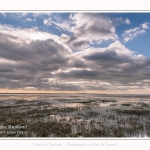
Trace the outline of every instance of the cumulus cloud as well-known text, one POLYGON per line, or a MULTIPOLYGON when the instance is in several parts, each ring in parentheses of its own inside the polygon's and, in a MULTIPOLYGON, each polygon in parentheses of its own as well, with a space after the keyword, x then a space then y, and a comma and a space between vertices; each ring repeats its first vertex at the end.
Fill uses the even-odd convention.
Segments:
POLYGON ((4 25, 0 24, 0 30, 1 36, 6 35, 7 35, 7 39, 8 38, 12 41, 17 43, 24 42, 31 42, 33 40, 39 40, 54 39, 58 39, 58 36, 51 34, 46 32, 38 31, 38 27, 34 27, 29 29, 25 28, 24 29, 17 27, 19 28, 15 28, 13 27, 8 25, 4 25))
POLYGON ((82 49, 86 47, 94 41, 99 43, 106 40, 115 40, 118 38, 116 34, 116 32, 111 20, 108 17, 100 15, 101 14, 91 13, 78 13, 70 15, 70 19, 72 20, 73 24, 71 27, 71 31, 72 35, 70 36, 63 34, 60 38, 62 41, 68 44, 73 48, 78 49, 82 49))
MULTIPOLYGON (((150 59, 143 55, 134 53, 118 40, 113 22, 110 18, 96 13, 85 13, 81 14, 73 14, 69 16, 72 23, 69 22, 65 27, 59 23, 60 20, 55 20, 55 25, 53 20, 50 20, 51 23, 64 31, 68 31, 70 34, 63 34, 60 36, 51 34, 47 32, 39 31, 37 27, 29 28, 12 27, 12 26, 0 24, 0 82, 1 88, 11 89, 40 90, 99 90, 104 91, 111 90, 139 89, 148 87, 150 82, 149 78, 150 74, 150 59), (110 40, 112 43, 102 48, 91 47, 89 43, 104 41, 110 40), (74 49, 83 49, 80 51, 74 51, 74 49)), ((128 30, 124 32, 124 36, 132 35, 133 36, 142 30, 148 31, 149 27, 148 23, 144 23, 138 27, 128 30)), ((122 21, 128 25, 130 21, 126 19, 122 21)))
MULTIPOLYGON (((107 90, 112 88, 114 89, 120 87, 120 89, 126 89, 130 86, 134 87, 135 88, 137 82, 139 82, 145 79, 147 79, 150 74, 150 59, 141 54, 137 55, 130 50, 125 47, 120 41, 115 41, 115 42, 109 45, 108 47, 104 48, 89 48, 85 50, 77 52, 78 53, 73 54, 74 58, 78 58, 88 65, 85 65, 84 68, 79 68, 73 69, 69 68, 65 71, 57 72, 55 75, 59 77, 59 79, 66 79, 69 81, 67 82, 76 81, 80 81, 81 84, 80 85, 85 91, 86 87, 96 90, 107 90), (102 88, 102 83, 105 83, 105 88, 102 88), (130 84, 132 83, 133 85, 130 84)), ((142 86, 142 81, 140 85, 142 86)), ((75 84, 79 85, 78 83, 75 84)))
POLYGON ((86 55, 86 52, 83 57, 87 60, 92 61, 97 64, 97 68, 101 69, 105 69, 105 73, 108 69, 108 72, 111 71, 115 70, 113 71, 120 73, 125 73, 126 71, 130 72, 138 70, 141 68, 141 69, 145 67, 150 63, 149 59, 145 57, 145 56, 141 54, 137 55, 133 53, 133 52, 128 49, 118 41, 115 41, 115 42, 111 44, 106 48, 101 49, 97 49, 90 51, 86 55))
MULTIPOLYGON (((46 79, 50 78, 53 76, 52 72, 63 68, 70 58, 69 57, 71 54, 71 50, 66 46, 64 46, 55 39, 55 35, 54 37, 46 33, 47 37, 42 39, 42 40, 30 37, 31 32, 36 35, 40 35, 43 36, 46 34, 41 32, 33 30, 21 29, 15 29, 11 27, 8 27, 4 26, 2 31, 1 29, 0 32, 0 38, 1 36, 0 45, 0 73, 1 71, 0 78, 3 79, 8 79, 9 87, 9 88, 13 88, 14 84, 19 86, 17 87, 33 87, 37 88, 44 87, 45 84, 48 85, 51 83, 43 83, 43 78, 46 79), (20 41, 20 38, 21 34, 22 36, 20 41), (29 42, 26 42, 28 38, 29 42), (16 82, 13 81, 15 80, 16 82)), ((2 29, 2 24, 1 27, 2 29)))
POLYGON ((133 28, 125 31, 124 32, 122 35, 124 39, 124 42, 129 42, 127 41, 131 40, 141 34, 147 33, 146 32, 146 30, 149 29, 148 23, 144 23, 138 27, 133 28))

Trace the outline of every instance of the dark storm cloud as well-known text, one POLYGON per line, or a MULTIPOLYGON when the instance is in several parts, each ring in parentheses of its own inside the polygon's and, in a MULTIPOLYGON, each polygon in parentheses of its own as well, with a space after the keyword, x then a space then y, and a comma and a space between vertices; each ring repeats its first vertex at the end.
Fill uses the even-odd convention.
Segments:
POLYGON ((43 64, 49 64, 51 63, 56 64, 65 63, 67 60, 67 52, 69 55, 69 51, 68 51, 61 45, 57 43, 53 40, 51 39, 44 41, 32 41, 30 44, 26 43, 16 43, 12 41, 7 39, 7 35, 6 38, 3 38, 0 43, 0 57, 3 58, 11 60, 20 61, 27 61, 28 63, 28 60, 33 63, 36 62, 36 65, 39 61, 43 64), (59 60, 58 58, 59 56, 59 60), (5 42, 2 42, 3 41, 5 42))
POLYGON ((69 44, 71 44, 71 46, 78 49, 84 47, 86 47, 88 43, 88 40, 82 40, 78 41, 66 42, 69 44))
POLYGON ((68 55, 63 55, 70 52, 68 51, 61 45, 55 42, 54 40, 50 39, 49 39, 45 41, 41 41, 37 40, 38 41, 33 41, 29 44, 24 42, 25 43, 16 43, 9 39, 7 34, 4 38, 1 38, 0 45, 0 54, 1 58, 5 58, 8 59, 21 61, 25 60, 29 60, 31 61, 35 59, 38 59, 38 61, 42 61, 44 63, 64 63, 66 60, 66 56, 68 55), (59 59, 56 58, 60 57, 59 58, 59 59))
POLYGON ((65 73, 60 73, 59 76, 60 77, 75 78, 91 78, 96 77, 97 78, 99 74, 100 73, 96 71, 82 70, 72 70, 72 71, 65 73))
POLYGON ((96 52, 83 56, 84 59, 89 60, 95 62, 95 64, 97 64, 102 68, 106 68, 115 67, 119 68, 123 71, 135 71, 143 68, 150 65, 150 59, 146 58, 146 57, 142 60, 141 60, 136 56, 125 54, 116 54, 118 53, 114 50, 105 50, 107 51, 100 52, 96 52))
POLYGON ((69 60, 69 57, 71 53, 69 49, 65 47, 61 44, 52 39, 42 40, 33 40, 29 42, 25 39, 20 39, 16 34, 16 37, 11 35, 5 34, 1 34, 0 47, 0 77, 6 79, 5 82, 8 81, 8 85, 6 83, 4 88, 16 88, 14 87, 23 88, 28 87, 43 88, 47 89, 51 86, 49 83, 44 82, 49 80, 47 79, 49 78, 53 78, 52 71, 56 71, 65 67, 69 60))
POLYGON ((80 39, 80 36, 77 35, 76 37, 75 35, 69 36, 63 34, 60 36, 60 40, 61 40, 68 45, 75 49, 81 49, 83 47, 84 49, 87 45, 89 41, 89 39, 82 39, 84 38, 80 39))
POLYGON ((85 61, 84 59, 80 58, 77 57, 72 55, 72 56, 67 65, 69 68, 87 68, 88 66, 88 65, 85 61))
POLYGON ((109 62, 113 61, 119 63, 123 62, 123 59, 120 57, 118 55, 115 51, 106 51, 102 53, 100 52, 94 53, 90 55, 84 56, 84 58, 88 60, 99 61, 97 60, 102 61, 108 61, 106 62, 111 61, 109 62))
POLYGON ((0 72, 13 72, 15 70, 11 67, 13 66, 7 65, 3 64, 5 65, 0 65, 0 72))
POLYGON ((52 88, 55 89, 62 91, 78 91, 79 89, 79 91, 84 89, 80 88, 82 87, 77 85, 71 84, 63 84, 59 83, 61 84, 56 84, 52 85, 52 88))

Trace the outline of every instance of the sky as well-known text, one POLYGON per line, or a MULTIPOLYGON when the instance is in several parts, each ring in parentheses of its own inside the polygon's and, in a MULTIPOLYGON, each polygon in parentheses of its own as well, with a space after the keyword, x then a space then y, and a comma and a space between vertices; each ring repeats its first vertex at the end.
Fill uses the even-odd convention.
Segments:
POLYGON ((106 94, 150 94, 150 13, 112 13, 90 12, 50 12, 0 12, 0 93, 11 92, 90 92, 106 94))

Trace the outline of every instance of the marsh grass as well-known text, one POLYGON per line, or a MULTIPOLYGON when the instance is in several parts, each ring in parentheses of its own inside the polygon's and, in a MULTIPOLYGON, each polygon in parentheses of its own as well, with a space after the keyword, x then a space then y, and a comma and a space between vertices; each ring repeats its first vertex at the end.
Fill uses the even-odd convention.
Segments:
POLYGON ((144 102, 130 103, 122 103, 119 105, 116 100, 95 100, 91 99, 86 101, 76 101, 70 100, 70 103, 77 104, 73 107, 69 107, 64 104, 68 104, 69 99, 58 99, 59 105, 56 105, 58 103, 52 103, 52 101, 38 101, 40 100, 27 101, 23 99, 13 100, 11 104, 7 103, 9 100, 5 103, 0 103, 0 125, 6 126, 11 125, 28 125, 27 129, 21 130, 25 134, 0 134, 1 137, 127 137, 150 136, 150 115, 149 104, 144 102), (102 103, 107 103, 108 105, 107 107, 103 107, 99 106, 99 102, 102 103), (120 108, 116 109, 116 106, 120 108), (79 106, 78 104, 83 104, 79 106), (64 105, 60 105, 61 103, 64 105), (134 108, 130 106, 136 107, 134 108))
POLYGON ((88 111, 87 114, 87 116, 91 118, 91 117, 95 117, 99 115, 99 113, 97 112, 92 111, 88 111))
POLYGON ((114 102, 118 102, 115 100, 98 100, 101 102, 105 103, 114 102))
POLYGON ((128 115, 132 115, 143 116, 149 116, 150 115, 150 111, 148 110, 133 110, 135 109, 127 110, 122 110, 118 109, 117 111, 116 109, 117 113, 128 115))
POLYGON ((133 106, 131 104, 127 103, 123 103, 120 105, 125 106, 133 106))

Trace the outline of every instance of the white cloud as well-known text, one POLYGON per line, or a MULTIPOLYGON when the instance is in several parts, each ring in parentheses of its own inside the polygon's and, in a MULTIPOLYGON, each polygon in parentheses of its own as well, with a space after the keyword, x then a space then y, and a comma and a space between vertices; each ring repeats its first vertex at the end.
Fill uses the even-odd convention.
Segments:
POLYGON ((47 19, 44 19, 43 21, 44 25, 50 26, 52 23, 52 22, 51 18, 47 19))
POLYGON ((150 62, 148 58, 141 54, 137 55, 129 49, 128 49, 119 41, 115 41, 115 42, 109 45, 108 47, 104 48, 89 48, 83 51, 77 52, 75 55, 75 57, 80 59, 80 61, 83 57, 86 61, 85 60, 85 64, 88 64, 88 69, 96 71, 98 75, 97 76, 100 74, 100 76, 94 78, 99 78, 99 79, 104 81, 106 78, 106 81, 113 79, 117 76, 120 77, 117 79, 121 81, 120 82, 124 80, 128 80, 127 77, 127 75, 131 77, 132 79, 135 78, 135 81, 136 79, 134 76, 137 72, 137 80, 139 76, 139 78, 144 78, 144 74, 139 70, 146 69, 147 66, 149 66, 150 62), (131 72, 134 72, 135 74, 131 74, 131 72))
POLYGON ((6 13, 5 12, 1 12, 2 15, 6 17, 7 17, 6 13))
POLYGON ((41 12, 35 11, 34 12, 36 13, 32 13, 34 17, 36 17, 44 15, 51 16, 52 14, 52 12, 43 12, 39 11, 41 12))
MULTIPOLYGON (((38 89, 71 90, 105 90, 124 87, 126 86, 132 88, 140 80, 142 87, 143 81, 141 80, 149 79, 150 71, 150 59, 142 55, 137 55, 127 48, 119 41, 113 24, 111 19, 105 16, 101 16, 100 14, 90 13, 92 14, 75 14, 70 16, 71 20, 65 21, 53 19, 44 19, 43 22, 46 25, 53 25, 58 29, 71 32, 70 35, 62 34, 60 37, 46 32, 39 31, 37 27, 28 29, 26 28, 17 28, 10 26, 0 24, 0 33, 1 37, 0 44, 0 78, 4 78, 9 88, 20 88, 29 90, 38 89), (88 44, 96 41, 98 44, 104 40, 110 40, 114 41, 107 47, 103 48, 92 48, 88 44), (68 46, 82 49, 82 51, 74 52, 68 46)), ((148 23, 144 23, 138 27, 125 31, 123 37, 128 41, 137 36, 146 32, 149 27, 148 23)), ((129 24, 130 20, 126 19, 124 23, 129 24)), ((0 85, 2 86, 0 79, 0 85)))
POLYGON ((130 20, 127 18, 126 17, 125 23, 127 24, 131 24, 130 20))
POLYGON ((70 33, 71 29, 71 23, 68 21, 63 21, 60 23, 53 21, 51 22, 58 27, 60 29, 61 29, 65 31, 69 31, 70 33))
POLYGON ((128 25, 132 23, 130 21, 127 17, 125 20, 121 17, 115 17, 117 18, 113 18, 111 19, 114 26, 117 26, 121 24, 128 24, 128 25))
POLYGON ((143 29, 149 29, 148 24, 149 23, 143 23, 142 26, 143 29))
MULTIPOLYGON (((66 35, 62 34, 62 35, 60 38, 61 40, 75 49, 81 50, 90 46, 88 45, 92 43, 92 42, 97 43, 101 43, 102 41, 113 40, 119 39, 118 38, 115 28, 114 27, 111 20, 107 17, 99 14, 91 13, 75 13, 77 14, 72 14, 71 13, 70 18, 72 22, 70 32, 72 33, 71 36, 66 35)), ((69 26, 66 27, 69 29, 69 26)))
POLYGON ((55 16, 54 17, 56 21, 55 22, 53 18, 53 21, 52 18, 44 19, 43 21, 44 25, 49 26, 53 25, 52 24, 56 26, 57 29, 61 31, 61 30, 68 31, 70 32, 71 28, 71 21, 67 20, 62 20, 62 19, 55 16))
POLYGON ((32 87, 25 87, 25 90, 36 90, 38 88, 32 87))
POLYGON ((132 50, 126 48, 120 41, 115 41, 107 47, 103 48, 92 48, 90 47, 81 51, 79 51, 73 54, 71 58, 72 61, 69 61, 69 67, 58 72, 55 72, 54 76, 59 76, 59 81, 63 81, 64 80, 70 83, 75 83, 80 87, 87 90, 87 89, 100 90, 107 90, 112 87, 115 86, 114 88, 119 88, 120 90, 120 86, 124 87, 127 86, 125 89, 129 87, 129 85, 134 84, 130 87, 135 88, 136 84, 140 79, 141 83, 143 79, 148 78, 149 72, 148 66, 150 65, 150 61, 148 58, 141 54, 137 55, 131 51, 132 50), (107 82, 107 83, 105 88, 103 84, 100 83, 104 83, 107 82), (78 66, 79 68, 76 67, 78 66))
MULTIPOLYGON (((3 77, 10 88, 19 88, 31 90, 35 89, 42 89, 67 90, 107 90, 111 88, 115 85, 115 87, 124 86, 124 82, 128 86, 126 81, 130 81, 134 84, 140 78, 141 82, 147 76, 148 78, 149 69, 146 68, 149 64, 149 59, 142 55, 135 55, 132 51, 128 49, 118 40, 114 42, 107 47, 103 48, 92 48, 90 47, 81 51, 74 53, 70 50, 66 44, 60 42, 58 35, 57 37, 48 33, 42 32, 37 30, 37 28, 27 29, 23 29, 0 25, 0 32, 1 36, 0 45, 0 77, 3 77), (143 74, 142 70, 146 69, 147 73, 143 74), (27 38, 31 42, 26 43, 27 38), (15 42, 19 40, 19 44, 15 42), (35 36, 37 38, 32 38, 35 36)), ((0 83, 3 81, 1 79, 0 83)))
POLYGON ((138 27, 133 28, 125 31, 124 32, 122 35, 124 38, 124 42, 129 42, 127 41, 131 40, 141 34, 146 33, 146 30, 149 29, 148 24, 149 23, 144 23, 138 27))
POLYGON ((22 14, 20 15, 25 16, 29 13, 23 12, 18 14, 22 14))
POLYGON ((117 36, 115 32, 116 32, 114 27, 110 19, 99 14, 91 13, 90 14, 86 13, 78 13, 80 14, 75 14, 71 16, 70 17, 72 21, 74 21, 75 26, 72 26, 71 30, 74 34, 83 38, 86 36, 86 39, 90 39, 89 38, 96 40, 106 40, 110 39, 114 40, 117 39, 117 36))
POLYGON ((36 21, 36 19, 32 18, 34 19, 28 18, 26 18, 26 21, 33 22, 31 21, 36 21))
POLYGON ((38 28, 36 27, 28 29, 24 28, 25 29, 19 28, 15 28, 11 26, 5 25, 0 24, 0 33, 5 34, 7 34, 9 39, 14 42, 19 43, 26 42, 28 43, 32 41, 40 40, 44 40, 51 39, 58 40, 59 37, 56 35, 51 34, 46 32, 38 31, 38 28), (16 39, 17 37, 17 41, 16 39))
POLYGON ((134 54, 131 50, 127 49, 120 41, 116 40, 115 42, 111 43, 108 47, 102 48, 94 48, 90 47, 82 51, 76 53, 75 55, 79 55, 76 57, 84 57, 86 55, 93 55, 91 54, 101 53, 114 52, 118 55, 121 56, 125 55, 132 58, 134 54))
POLYGON ((30 18, 26 18, 26 21, 32 22, 32 19, 30 18))

